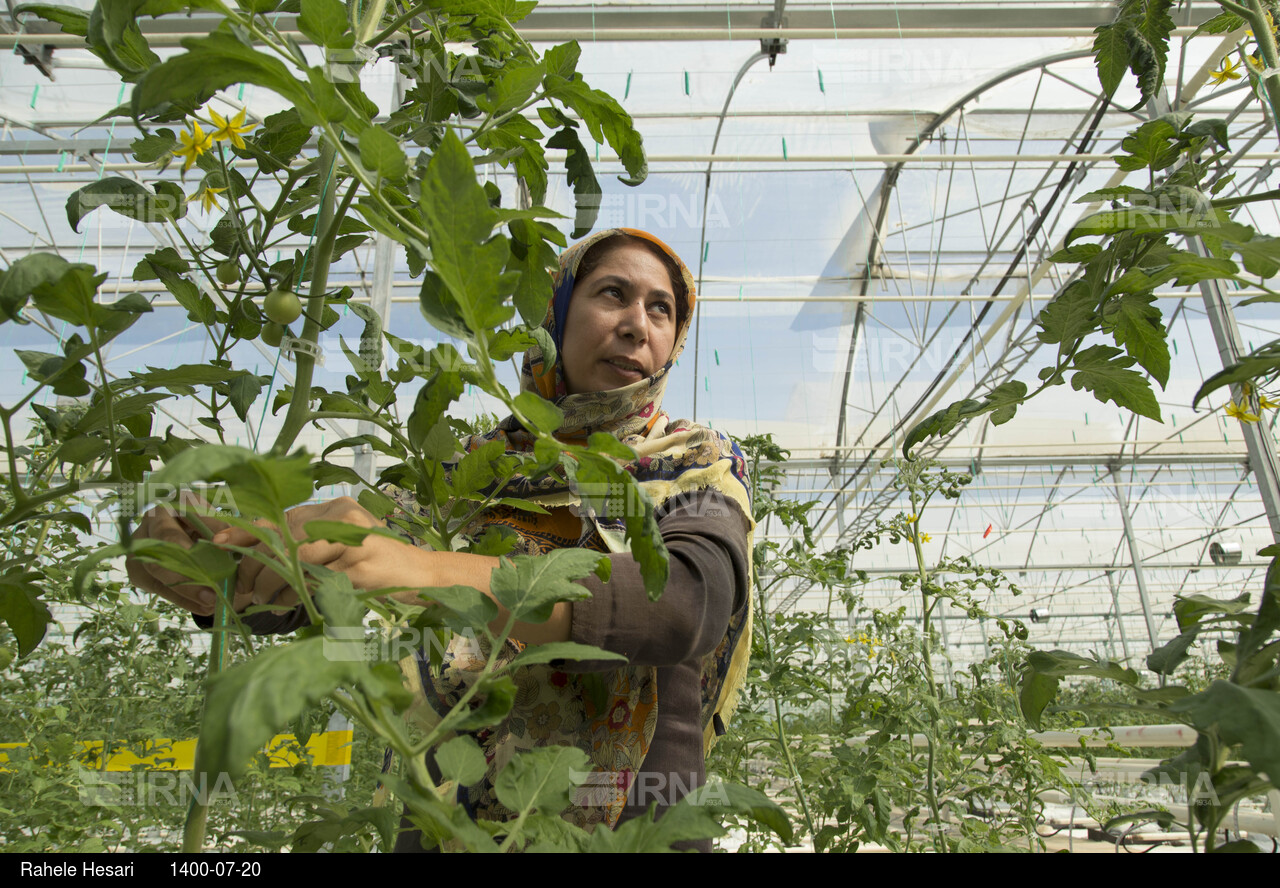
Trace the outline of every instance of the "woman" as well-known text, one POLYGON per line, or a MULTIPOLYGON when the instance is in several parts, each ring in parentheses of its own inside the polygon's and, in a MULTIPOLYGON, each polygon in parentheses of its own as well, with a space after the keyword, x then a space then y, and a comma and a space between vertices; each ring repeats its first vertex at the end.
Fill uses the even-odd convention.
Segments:
MULTIPOLYGON (((571 640, 625 655, 629 664, 563 663, 516 670, 516 706, 500 727, 476 735, 492 765, 486 780, 464 790, 461 800, 476 817, 502 819, 505 813, 492 792, 492 775, 518 749, 551 744, 578 746, 593 761, 590 789, 565 816, 583 826, 617 823, 646 810, 652 802, 666 808, 704 780, 704 754, 732 701, 749 653, 750 510, 743 457, 728 437, 690 423, 672 422, 659 410, 667 378, 687 336, 695 297, 691 273, 667 246, 644 232, 618 228, 589 237, 563 254, 546 323, 559 358, 547 363, 537 349, 527 352, 520 386, 556 402, 566 416, 557 437, 575 442, 597 432, 610 433, 636 450, 638 459, 627 466, 653 502, 670 559, 670 579, 660 602, 648 602, 635 559, 621 549, 620 521, 582 514, 564 481, 512 479, 502 494, 548 505, 547 516, 510 508, 490 508, 467 532, 477 535, 495 524, 517 534, 517 553, 536 554, 570 546, 613 552, 611 581, 585 580, 591 599, 557 604, 547 623, 515 625, 513 647, 571 640), (598 672, 607 698, 586 691, 586 672, 598 672)), ((470 585, 486 593, 496 557, 430 551, 372 535, 359 547, 313 542, 300 557, 347 573, 358 588, 470 585)), ((476 673, 478 654, 460 648, 452 650, 439 671, 422 669, 423 688, 434 705, 450 707, 476 673)), ((129 562, 134 582, 204 616, 212 613, 213 593, 174 583, 181 580, 156 567, 129 562)), ((242 564, 233 604, 238 610, 254 602, 293 603, 293 594, 282 579, 249 558, 242 564)), ((350 499, 289 511, 291 530, 321 518, 375 527, 380 522, 350 499)), ((514 452, 531 447, 531 436, 510 417, 493 432, 462 441, 468 451, 495 439, 514 452)), ((152 512, 138 532, 178 541, 186 538, 175 522, 152 512)), ((281 617, 251 617, 256 632, 290 631, 304 618, 299 610, 281 617)), ((255 541, 243 530, 225 529, 214 540, 247 547, 255 541)), ((391 491, 406 511, 418 508, 407 491, 391 491)), ((505 611, 492 624, 506 625, 505 611)))

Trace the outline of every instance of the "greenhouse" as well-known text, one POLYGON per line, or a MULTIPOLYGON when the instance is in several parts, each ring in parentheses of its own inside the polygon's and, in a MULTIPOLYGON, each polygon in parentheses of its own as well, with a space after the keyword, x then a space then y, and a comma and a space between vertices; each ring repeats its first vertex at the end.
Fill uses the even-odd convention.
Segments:
POLYGON ((0 492, 0 850, 12 853, 354 851, 1278 851, 1280 839, 1280 384, 1280 1, 1266 0, 850 0, 798 2, 424 0, 9 0, 0 35, 0 407, 5 482, 0 492))

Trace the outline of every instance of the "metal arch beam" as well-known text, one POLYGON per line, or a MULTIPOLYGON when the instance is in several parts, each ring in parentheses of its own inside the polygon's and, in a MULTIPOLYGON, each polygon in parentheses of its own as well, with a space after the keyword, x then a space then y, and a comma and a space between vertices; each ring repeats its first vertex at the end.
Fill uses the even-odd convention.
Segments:
MULTIPOLYGON (((1026 281, 1025 291, 1018 294, 1023 298, 1013 300, 1002 312, 983 336, 984 344, 994 337, 997 331, 1014 317, 1021 304, 1034 286, 1050 270, 1050 263, 1046 261, 1036 268, 1032 277, 1026 281)), ((951 372, 950 379, 938 388, 930 401, 919 410, 920 415, 927 415, 929 411, 933 410, 945 394, 958 379, 970 362, 968 358, 964 358, 951 372)), ((1223 40, 1219 51, 1212 54, 1201 70, 1188 81, 1189 86, 1182 98, 1183 106, 1194 98, 1195 90, 1191 87, 1204 82, 1203 76, 1214 59, 1218 58, 1226 47, 1232 44, 1235 38, 1232 34, 1223 40)), ((1109 184, 1118 184, 1129 174, 1119 170, 1112 178, 1109 184)), ((1091 212, 1092 208, 1086 208, 1086 212, 1091 212)))
MULTIPOLYGON (((966 358, 962 361, 961 366, 952 371, 951 379, 941 386, 930 402, 919 412, 926 413, 932 409, 959 377, 959 375, 970 361, 966 358)), ((1020 307, 1021 302, 1025 300, 1025 293, 1023 293, 1024 300, 1016 300, 1007 307, 984 337, 984 342, 988 340, 997 330, 1011 319, 1020 307)), ((828 508, 833 504, 838 504, 844 489, 861 471, 888 438, 888 435, 871 450, 855 472, 846 481, 840 490, 836 491, 832 501, 828 508)), ((936 446, 928 447, 928 455, 932 456, 941 451, 945 446, 945 442, 937 442, 936 446)), ((1193 86, 1203 82, 1203 70, 1192 77, 1190 82, 1193 86)), ((1041 267, 1036 270, 1037 279, 1047 271, 1047 263, 1042 263, 1041 267)), ((1035 68, 1040 63, 1030 63, 1016 72, 1024 74, 1026 70, 1035 68)), ((1194 95, 1195 89, 1189 89, 1183 98, 1183 102, 1190 101, 1194 95)), ((842 414, 847 408, 847 388, 842 400, 842 414)), ((1083 51, 1075 54, 1063 54, 1078 57, 1091 54, 1083 51)), ((1026 291, 1029 292, 1034 282, 1029 280, 1026 286, 1026 291)), ((992 371, 986 375, 989 379, 997 368, 993 366, 992 371)), ((1010 75, 1007 71, 1000 79, 1006 79, 1010 75)), ((972 95, 961 100, 962 103, 971 99, 972 95)), ((1043 64, 1049 64, 1052 60, 1043 60, 1043 64)), ((899 168, 889 171, 896 174, 899 168)), ((1224 44, 1231 39, 1227 38, 1224 44)), ((997 367, 1002 361, 998 362, 997 367)))
MULTIPOLYGON (((1114 485, 1113 489, 1119 505, 1125 536, 1130 552, 1135 579, 1139 594, 1143 614, 1153 653, 1159 646, 1158 638, 1145 579, 1142 557, 1134 534, 1126 496, 1121 485, 1114 485)), ((1113 477, 1117 476, 1120 466, 1112 467, 1113 477)))
MULTIPOLYGON (((967 93, 935 117, 912 141, 905 154, 914 154, 940 127, 977 97, 1007 81, 1030 71, 1063 61, 1068 61, 1090 55, 1091 51, 1081 50, 1056 54, 1016 66, 990 79, 967 93)), ((886 170, 879 189, 880 201, 872 229, 871 242, 860 285, 859 297, 866 300, 877 258, 883 248, 883 232, 893 190, 906 163, 898 162, 886 170)), ((848 398, 852 380, 853 363, 861 331, 866 315, 865 301, 860 301, 855 315, 839 409, 836 445, 842 448, 847 420, 848 398)))
MULTIPOLYGON (((704 257, 706 253, 706 235, 707 213, 711 188, 711 177, 716 151, 726 115, 739 83, 754 64, 769 57, 769 53, 762 50, 749 57, 739 69, 728 91, 717 125, 705 174, 704 199, 698 256, 698 266, 696 290, 700 295, 702 290, 704 257)), ((702 303, 700 299, 695 312, 693 394, 692 420, 697 421, 697 398, 698 388, 696 384, 699 364, 702 303)))
POLYGON ((1114 571, 1108 570, 1107 575, 1113 602, 1115 623, 1118 629, 1124 655, 1124 662, 1131 660, 1131 655, 1126 633, 1124 628, 1123 615, 1120 606, 1118 594, 1118 588, 1114 576, 1114 571))

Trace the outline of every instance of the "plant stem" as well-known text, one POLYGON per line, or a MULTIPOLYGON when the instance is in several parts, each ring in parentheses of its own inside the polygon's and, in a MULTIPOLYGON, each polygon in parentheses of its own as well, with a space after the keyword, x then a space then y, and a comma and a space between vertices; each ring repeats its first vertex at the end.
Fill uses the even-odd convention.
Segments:
POLYGON ((380 44, 406 24, 423 12, 438 4, 431 2, 424 2, 413 7, 407 12, 398 18, 390 25, 370 39, 363 41, 370 46, 376 46, 380 44))
POLYGON ((1268 200, 1280 199, 1280 189, 1229 198, 1211 200, 1211 205, 1216 209, 1230 208, 1268 200))
MULTIPOLYGON (((10 492, 13 497, 15 508, 23 504, 27 498, 18 479, 19 475, 17 466, 15 450, 10 421, 12 413, 6 410, 0 410, 0 418, 2 422, 5 439, 5 447, 9 468, 9 478, 10 492)), ((30 465, 30 458, 27 463, 30 465)))
POLYGON ((99 487, 114 487, 114 484, 104 482, 95 484, 68 483, 33 496, 29 496, 24 493, 20 498, 15 497, 15 502, 12 509, 0 517, 0 527, 10 526, 17 523, 28 515, 33 513, 42 505, 88 488, 99 487))
POLYGON ((410 442, 399 430, 400 426, 393 421, 381 418, 375 414, 366 416, 356 416, 340 411, 315 411, 310 414, 307 422, 324 419, 333 419, 366 421, 376 425, 388 432, 408 450, 412 449, 410 442))
MULTIPOLYGON (((335 217, 335 201, 336 183, 330 181, 323 192, 316 226, 321 235, 311 253, 311 267, 312 279, 303 329, 300 340, 308 345, 314 345, 318 338, 331 257, 341 216, 335 217)), ((295 353, 296 369, 293 396, 281 428, 270 452, 278 456, 287 453, 304 426, 310 411, 311 391, 315 362, 315 355, 309 351, 299 351, 295 353)), ((322 141, 320 149, 320 170, 330 169, 330 177, 336 164, 335 139, 330 137, 322 141)), ((354 194, 354 186, 348 197, 354 194)))
POLYGON ((1250 14, 1244 16, 1251 24, 1259 49, 1262 54, 1266 73, 1261 78, 1265 89, 1272 114, 1272 121, 1280 128, 1280 75, 1275 70, 1280 67, 1280 57, 1272 28, 1262 4, 1261 0, 1250 0, 1250 14))
POLYGON ((495 117, 489 117, 482 121, 481 125, 463 140, 464 144, 474 141, 483 133, 499 126, 507 120, 521 113, 541 101, 547 96, 544 90, 538 90, 531 98, 518 107, 503 113, 495 117))
MULTIPOLYGON (((265 286, 270 286, 267 272, 260 264, 257 252, 249 241, 247 230, 238 203, 239 196, 233 195, 233 199, 229 201, 229 208, 233 214, 238 244, 249 262, 262 279, 265 286)), ((219 160, 223 175, 223 179, 230 191, 230 173, 226 162, 224 146, 219 145, 219 160)), ((240 294, 243 294, 247 279, 240 284, 240 294)), ((252 199, 252 194, 247 195, 252 199)), ((260 215, 263 210, 259 209, 260 215)))
MULTIPOLYGON (((775 739, 784 755, 810 836, 815 842, 817 837, 802 779, 795 764, 786 736, 779 695, 775 692, 770 694, 775 716, 775 739)), ((769 670, 772 677, 777 668, 767 616, 767 603, 761 594, 758 609, 760 613, 760 624, 763 628, 763 636, 769 662, 769 670)))
POLYGON ((355 36, 358 43, 367 44, 377 26, 381 22, 386 10, 387 0, 372 0, 365 12, 355 36))
POLYGON ((371 179, 355 157, 351 155, 341 143, 337 131, 326 125, 325 134, 334 146, 347 168, 348 172, 365 186, 374 200, 403 230, 406 234, 426 244, 430 239, 426 232, 400 213, 399 209, 386 200, 379 189, 377 179, 371 179))
POLYGON ((452 725, 469 712, 469 702, 476 694, 487 678, 494 673, 497 660, 516 621, 512 614, 502 633, 492 640, 490 653, 480 674, 449 712, 434 727, 429 734, 413 747, 411 754, 416 758, 438 743, 453 730, 452 725))
MULTIPOLYGON (((193 794, 189 807, 183 833, 182 848, 183 853, 201 853, 204 847, 208 810, 208 803, 200 801, 199 794, 193 794)), ((214 633, 209 655, 209 678, 215 677, 223 668, 228 607, 227 595, 219 595, 215 606, 214 633)))
POLYGON ((934 827, 934 837, 935 849, 944 854, 948 848, 942 836, 942 825, 936 785, 936 758, 937 708, 940 704, 931 659, 931 637, 930 616, 932 608, 927 589, 928 574, 920 540, 920 526, 923 508, 914 482, 910 492, 914 525, 911 529, 911 537, 921 585, 922 615, 922 645, 923 663, 929 694, 935 705, 930 709, 929 728, 926 737, 928 745, 927 762, 927 795, 934 827))
POLYGON ((1230 0, 1217 0, 1218 4, 1225 10, 1247 18, 1250 14, 1250 10, 1230 0))

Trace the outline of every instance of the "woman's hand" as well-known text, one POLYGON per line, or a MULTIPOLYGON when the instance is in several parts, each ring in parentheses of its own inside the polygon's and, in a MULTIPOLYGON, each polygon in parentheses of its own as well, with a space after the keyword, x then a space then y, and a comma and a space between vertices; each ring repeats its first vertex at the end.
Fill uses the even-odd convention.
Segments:
MULTIPOLYGON (((208 503, 194 494, 183 492, 176 507, 167 504, 155 507, 144 515, 133 533, 134 539, 155 539, 190 549, 198 539, 207 539, 227 527, 225 523, 202 514, 213 510, 208 503)), ((213 614, 216 595, 212 589, 192 583, 187 577, 154 563, 148 563, 134 557, 128 557, 125 564, 127 575, 136 587, 165 599, 193 613, 205 616, 213 614)), ((249 599, 235 602, 238 610, 248 605, 249 599)))
MULTIPOLYGON (((377 589, 394 584, 384 581, 387 568, 417 550, 409 544, 378 535, 369 535, 358 546, 320 540, 308 542, 298 547, 299 562, 324 567, 347 574, 357 589, 377 589)), ((256 558, 245 556, 239 566, 234 597, 237 610, 250 604, 266 604, 292 607, 298 603, 298 597, 290 582, 256 558)), ((320 504, 300 506, 285 512, 287 531, 293 540, 307 539, 305 526, 312 521, 338 522, 364 528, 381 528, 384 524, 350 497, 344 497, 320 504)), ((215 534, 213 541, 217 545, 255 548, 264 554, 270 553, 268 547, 246 530, 228 527, 215 534)), ((263 520, 255 523, 279 533, 269 522, 263 520)))

